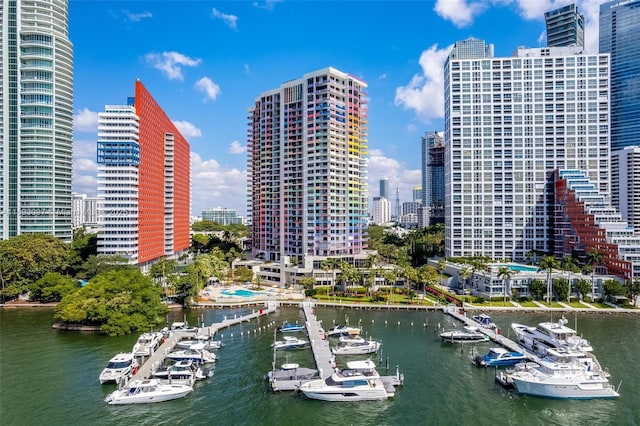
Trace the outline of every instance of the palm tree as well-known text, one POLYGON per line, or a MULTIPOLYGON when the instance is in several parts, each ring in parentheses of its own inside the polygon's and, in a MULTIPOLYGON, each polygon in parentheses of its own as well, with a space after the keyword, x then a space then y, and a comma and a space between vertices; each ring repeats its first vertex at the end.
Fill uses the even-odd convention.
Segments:
POLYGON ((592 289, 592 302, 596 301, 595 300, 595 273, 596 267, 602 265, 604 260, 604 254, 598 251, 598 249, 594 247, 587 254, 586 263, 592 267, 592 272, 591 270, 592 278, 592 283, 591 281, 592 289))
POLYGON ((508 282, 511 278, 514 272, 509 267, 505 266, 501 266, 498 271, 497 277, 503 281, 503 306, 506 305, 507 285, 507 280, 508 282))
POLYGON ((557 267, 557 262, 554 256, 544 256, 540 263, 540 268, 547 271, 547 303, 551 305, 551 274, 553 269, 557 267))
POLYGON ((331 270, 332 272, 332 282, 331 284, 333 293, 335 291, 336 277, 336 271, 339 267, 341 262, 340 259, 334 258, 327 258, 321 262, 321 268, 324 272, 331 270))
POLYGON ((571 256, 566 255, 560 260, 560 265, 563 270, 567 272, 568 288, 567 301, 570 302, 571 288, 571 273, 577 271, 577 263, 576 259, 571 256))
POLYGON ((474 272, 471 266, 466 265, 461 268, 461 269, 458 273, 459 276, 464 280, 463 287, 466 287, 467 282, 469 278, 473 275, 474 272))

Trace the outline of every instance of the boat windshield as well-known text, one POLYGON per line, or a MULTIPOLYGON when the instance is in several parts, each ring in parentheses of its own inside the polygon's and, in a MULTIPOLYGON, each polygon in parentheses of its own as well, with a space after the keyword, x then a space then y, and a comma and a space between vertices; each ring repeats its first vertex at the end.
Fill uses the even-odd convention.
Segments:
POLYGON ((111 361, 113 362, 109 362, 106 368, 113 369, 120 369, 125 368, 131 365, 132 361, 121 361, 115 362, 111 361))

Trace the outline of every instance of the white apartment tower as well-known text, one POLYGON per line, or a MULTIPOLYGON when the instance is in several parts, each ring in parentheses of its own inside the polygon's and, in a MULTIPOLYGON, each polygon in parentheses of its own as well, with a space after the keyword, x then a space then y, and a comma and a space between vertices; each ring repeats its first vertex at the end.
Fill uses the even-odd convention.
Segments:
POLYGON ((253 256, 279 262, 282 256, 337 256, 359 254, 366 248, 366 230, 368 218, 367 161, 367 135, 366 82, 333 68, 325 68, 284 83, 279 88, 262 93, 249 110, 248 145, 248 168, 249 212, 252 229, 253 256))
POLYGON ((613 205, 617 206, 623 218, 636 230, 640 230, 640 146, 628 146, 612 152, 611 176, 612 188, 611 192, 613 205))
POLYGON ((494 58, 491 46, 480 40, 471 39, 456 43, 445 65, 445 253, 447 257, 470 256, 488 256, 494 259, 524 260, 527 252, 534 250, 549 252, 553 250, 553 173, 555 169, 572 169, 584 171, 602 193, 610 193, 609 88, 609 54, 583 54, 580 47, 562 47, 529 49, 519 48, 512 57, 494 58))
POLYGON ((373 200, 372 223, 378 225, 385 225, 391 222, 391 209, 390 202, 387 198, 381 197, 374 197, 373 200))

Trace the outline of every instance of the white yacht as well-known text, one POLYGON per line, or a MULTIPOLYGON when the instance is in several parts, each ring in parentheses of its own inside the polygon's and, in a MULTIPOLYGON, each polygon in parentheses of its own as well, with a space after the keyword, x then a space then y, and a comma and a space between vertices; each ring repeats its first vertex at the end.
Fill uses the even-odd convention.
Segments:
POLYGON ((577 335, 576 331, 566 326, 567 320, 563 317, 557 322, 541 322, 535 327, 514 323, 510 326, 516 335, 518 344, 526 349, 531 351, 537 355, 546 356, 549 348, 562 348, 573 351, 584 352, 591 352, 593 349, 587 340, 577 335))
POLYGON ((166 401, 183 397, 194 390, 191 386, 180 384, 166 384, 162 383, 157 379, 147 379, 145 380, 136 380, 131 383, 122 389, 114 391, 105 398, 105 402, 111 405, 151 403, 166 401))
POLYGON ((328 401, 353 401, 376 400, 383 400, 393 396, 393 391, 388 391, 375 368, 375 363, 370 360, 356 361, 347 363, 347 369, 341 370, 337 370, 330 376, 324 379, 311 380, 300 385, 299 389, 307 398, 328 401))
POLYGON ((133 354, 134 353, 119 353, 110 359, 106 367, 102 371, 99 376, 99 380, 101 384, 112 382, 119 383, 123 378, 126 380, 133 376, 137 371, 139 365, 133 354))
POLYGON ((212 376, 213 372, 207 368, 201 366, 191 360, 176 361, 174 364, 166 368, 156 370, 153 374, 153 377, 167 381, 173 384, 185 384, 191 386, 193 386, 196 381, 205 379, 212 376))
POLYGON ((174 351, 168 354, 167 358, 177 361, 187 360, 191 360, 198 363, 210 363, 214 362, 218 358, 215 354, 208 351, 209 350, 204 349, 204 345, 192 345, 189 349, 185 349, 174 351))
POLYGON ((381 343, 373 340, 367 340, 360 338, 342 341, 335 346, 331 349, 333 354, 338 355, 356 355, 363 354, 376 353, 380 349, 381 343))
POLYGON ((208 336, 199 335, 191 339, 182 340, 177 343, 177 346, 182 349, 190 349, 193 345, 197 345, 202 344, 206 350, 214 349, 218 349, 225 345, 221 341, 217 340, 213 340, 208 336))
POLYGON ((454 329, 443 331, 440 335, 443 342, 448 342, 452 343, 456 342, 467 343, 480 342, 484 342, 489 341, 489 337, 480 331, 477 327, 469 326, 465 326, 460 329, 454 329))
POLYGON ((359 334, 363 331, 360 327, 355 327, 339 325, 332 326, 327 332, 327 336, 334 337, 342 336, 346 336, 350 334, 359 334))
POLYGON ((309 345, 309 341, 307 340, 291 336, 284 336, 282 340, 273 342, 272 347, 276 350, 287 350, 304 349, 309 345))
POLYGON ((518 392, 524 394, 549 398, 574 399, 615 398, 619 396, 618 391, 608 382, 608 375, 592 363, 593 358, 587 355, 581 359, 569 358, 543 358, 537 363, 528 363, 516 366, 514 370, 507 373, 508 380, 513 383, 518 392))
POLYGON ((152 355, 155 351, 162 343, 163 334, 160 332, 150 332, 146 333, 143 333, 138 339, 132 350, 133 354, 137 357, 148 357, 152 355))

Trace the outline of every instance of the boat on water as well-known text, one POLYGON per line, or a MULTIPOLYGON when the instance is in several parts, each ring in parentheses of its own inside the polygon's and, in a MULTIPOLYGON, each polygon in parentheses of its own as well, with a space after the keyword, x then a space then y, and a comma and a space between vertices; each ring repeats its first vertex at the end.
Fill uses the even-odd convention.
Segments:
POLYGON ((602 370, 591 364, 589 355, 580 360, 569 358, 543 358, 536 363, 526 363, 522 366, 518 363, 513 370, 506 373, 507 381, 511 382, 519 393, 528 395, 551 398, 564 399, 581 399, 614 398, 619 396, 618 390, 608 382, 608 374, 603 374, 602 370))
POLYGON ((480 331, 477 327, 469 326, 465 326, 460 329, 454 329, 443 331, 440 336, 443 342, 452 342, 450 343, 458 342, 465 343, 482 342, 489 341, 489 337, 480 331))
POLYGON ((484 367, 503 367, 512 366, 518 363, 526 362, 527 358, 523 353, 511 351, 501 347, 490 348, 487 354, 476 356, 474 360, 476 365, 484 367))
POLYGON ((208 336, 199 335, 191 339, 182 340, 177 343, 177 346, 182 349, 188 349, 195 345, 203 345, 204 349, 208 350, 221 348, 224 344, 219 340, 213 340, 208 336))
POLYGON ((301 367, 296 363, 286 363, 281 365, 280 369, 269 371, 264 377, 266 381, 281 380, 307 380, 316 377, 318 374, 318 370, 309 368, 301 367))
POLYGON ((304 349, 309 345, 309 341, 304 339, 300 339, 296 337, 290 336, 284 336, 283 340, 275 341, 271 346, 276 350, 289 350, 304 349))
POLYGON ((370 360, 363 360, 361 361, 353 361, 347 363, 347 368, 342 370, 336 369, 332 375, 324 379, 311 380, 300 385, 299 389, 307 398, 328 401, 350 401, 383 400, 393 396, 394 392, 392 387, 387 389, 381 379, 375 367, 375 363, 370 360))
POLYGON ((180 384, 166 384, 157 379, 147 379, 143 380, 135 380, 124 388, 115 391, 111 393, 105 398, 105 402, 111 405, 152 403, 159 402, 182 398, 194 390, 191 386, 180 384))
POLYGON ((101 384, 112 382, 119 383, 123 379, 127 380, 133 376, 137 372, 139 365, 133 353, 119 353, 110 359, 106 367, 102 371, 99 376, 99 380, 101 384))
POLYGON ((199 332, 199 328, 194 326, 189 326, 188 323, 184 322, 173 322, 169 328, 164 331, 167 331, 172 332, 195 333, 199 332))
POLYGON ((148 332, 142 334, 138 339, 132 350, 133 354, 137 357, 148 357, 152 355, 162 343, 163 336, 163 332, 148 332))
POLYGON ((331 349, 333 354, 338 355, 358 355, 363 354, 376 353, 380 349, 381 343, 373 340, 366 340, 361 338, 342 341, 335 346, 331 349))
POLYGON ((361 334, 362 330, 360 327, 353 327, 345 325, 339 325, 339 324, 332 327, 326 332, 327 336, 332 337, 346 336, 350 334, 357 334, 357 335, 361 334))
POLYGON ((183 349, 171 352, 167 356, 167 358, 177 361, 188 360, 198 363, 210 363, 214 362, 218 358, 215 354, 210 352, 204 348, 204 345, 193 345, 188 349, 183 349))
POLYGON ((304 325, 288 323, 284 323, 283 325, 277 328, 277 330, 283 333, 299 332, 304 331, 307 329, 304 325))
POLYGON ((524 348, 542 357, 547 356, 547 353, 550 348, 563 348, 567 350, 581 352, 591 352, 593 349, 588 340, 578 336, 576 331, 566 326, 567 320, 563 317, 556 322, 541 322, 536 327, 528 326, 516 323, 512 323, 511 328, 515 332, 518 344, 524 348))
POLYGON ((213 375, 212 371, 191 360, 185 360, 176 362, 168 367, 159 369, 153 372, 153 377, 167 381, 173 384, 185 384, 191 386, 193 386, 197 380, 203 380, 213 375))
POLYGON ((477 323, 481 326, 487 328, 492 329, 496 329, 498 328, 496 324, 495 324, 490 316, 486 314, 476 314, 478 315, 473 315, 471 318, 477 323))

